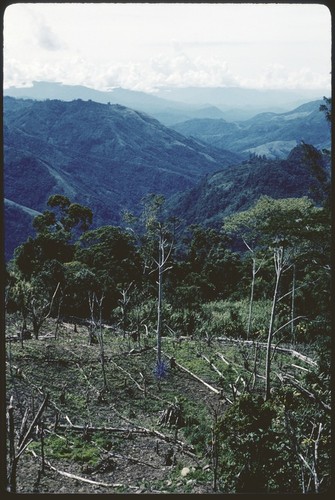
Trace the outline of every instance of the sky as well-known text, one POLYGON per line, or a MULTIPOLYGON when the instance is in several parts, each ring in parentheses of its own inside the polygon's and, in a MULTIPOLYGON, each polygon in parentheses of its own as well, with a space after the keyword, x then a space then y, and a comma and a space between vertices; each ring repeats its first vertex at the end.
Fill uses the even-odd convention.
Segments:
POLYGON ((72 85, 83 85, 100 90, 106 90, 117 87, 148 92, 154 92, 161 87, 237 87, 267 89, 314 89, 331 90, 331 15, 327 7, 321 4, 231 3, 71 3, 18 3, 7 6, 4 16, 3 88, 29 86, 35 81, 54 81, 72 85))

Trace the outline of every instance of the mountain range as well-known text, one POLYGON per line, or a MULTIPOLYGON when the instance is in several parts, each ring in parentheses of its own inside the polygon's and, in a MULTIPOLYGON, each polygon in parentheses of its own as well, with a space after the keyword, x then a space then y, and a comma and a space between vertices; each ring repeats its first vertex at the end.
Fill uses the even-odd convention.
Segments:
MULTIPOLYGON (((77 100, 68 102, 56 100, 36 101, 4 97, 4 198, 17 205, 12 205, 5 201, 6 211, 6 253, 11 252, 19 242, 12 237, 19 230, 11 231, 12 221, 21 220, 17 213, 19 206, 43 212, 50 194, 60 193, 93 209, 96 224, 110 223, 115 224, 120 223, 122 209, 135 210, 143 196, 149 192, 161 193, 168 197, 180 190, 184 190, 192 186, 206 174, 240 161, 239 154, 217 149, 185 137, 173 130, 166 127, 148 115, 119 105, 109 105, 88 101, 77 100)), ((22 238, 27 234, 26 220, 28 211, 22 208, 25 221, 22 227, 22 238)))
POLYGON ((302 105, 290 111, 283 113, 268 112, 257 115, 249 120, 237 122, 228 122, 223 119, 193 119, 174 125, 173 129, 188 137, 196 138, 216 147, 222 147, 238 153, 246 158, 252 153, 260 156, 264 155, 268 158, 285 158, 292 149, 302 141, 313 145, 319 149, 330 149, 331 137, 330 127, 323 113, 319 109, 323 101, 317 100, 302 105))
POLYGON ((140 201, 145 194, 152 192, 163 194, 166 198, 174 200, 172 206, 179 214, 185 210, 185 217, 190 223, 203 220, 210 221, 216 216, 202 200, 206 197, 219 214, 231 209, 218 206, 217 197, 224 199, 233 210, 242 209, 247 203, 241 202, 240 197, 252 199, 254 195, 273 193, 282 185, 276 195, 285 198, 288 185, 293 184, 292 195, 307 195, 311 182, 302 182, 302 189, 296 189, 303 171, 291 162, 288 167, 271 159, 268 143, 283 142, 283 153, 276 157, 282 157, 298 143, 304 141, 317 147, 328 147, 330 132, 323 113, 318 110, 321 101, 312 102, 286 113, 264 113, 244 122, 230 122, 220 119, 187 121, 171 128, 164 125, 150 115, 119 104, 105 104, 89 100, 38 100, 8 97, 3 100, 4 120, 4 183, 5 205, 5 241, 6 259, 10 258, 14 249, 32 233, 31 220, 36 213, 44 211, 50 194, 60 193, 79 203, 89 206, 94 211, 94 225, 120 224, 123 209, 138 210, 140 201), (236 186, 231 191, 220 190, 226 183, 236 186), (225 139, 215 142, 216 127, 225 139), (269 158, 260 159, 259 155, 265 155, 266 147, 269 158), (280 177, 286 177, 286 182, 277 183, 280 177), (242 184, 247 176, 249 184, 242 184), (176 129, 183 129, 183 135, 176 129))
POLYGON ((273 112, 280 113, 291 110, 309 101, 321 99, 330 92, 319 90, 283 90, 279 89, 267 90, 226 87, 195 87, 174 88, 164 87, 156 89, 154 93, 149 93, 119 88, 102 91, 79 85, 67 85, 60 82, 48 82, 34 81, 31 86, 21 87, 11 87, 4 90, 4 95, 19 98, 43 100, 50 99, 69 101, 79 99, 105 103, 118 104, 148 113, 164 124, 169 126, 184 121, 196 118, 222 118, 228 121, 245 120, 263 112, 273 112))

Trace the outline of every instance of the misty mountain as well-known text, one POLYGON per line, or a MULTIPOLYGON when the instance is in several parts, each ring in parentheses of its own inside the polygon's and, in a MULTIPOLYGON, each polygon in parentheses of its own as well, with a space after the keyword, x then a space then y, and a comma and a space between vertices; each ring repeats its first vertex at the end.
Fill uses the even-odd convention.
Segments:
POLYGON ((302 141, 314 145, 317 149, 330 148, 331 136, 330 128, 323 112, 318 109, 324 101, 320 100, 303 104, 294 110, 279 114, 270 112, 260 114, 248 120, 240 122, 228 122, 222 119, 199 119, 191 120, 177 124, 172 128, 188 137, 192 137, 217 147, 222 147, 248 157, 252 153, 258 155, 264 155, 270 158, 285 158, 292 148, 302 141))
POLYGON ((108 91, 101 91, 78 85, 64 85, 58 82, 40 82, 34 81, 32 87, 11 87, 4 90, 4 95, 16 98, 24 99, 45 100, 49 99, 54 100, 70 101, 80 99, 86 101, 91 100, 95 102, 107 104, 119 104, 149 114, 164 124, 169 125, 195 118, 222 118, 225 116, 223 112, 213 105, 191 104, 187 104, 180 102, 176 102, 158 97, 144 92, 128 90, 120 88, 115 88, 108 91))
POLYGON ((324 202, 328 195, 330 175, 330 157, 310 145, 302 144, 292 149, 286 160, 273 160, 262 157, 253 157, 233 167, 208 175, 195 186, 186 192, 174 195, 169 201, 169 210, 171 214, 182 218, 186 226, 194 223, 220 227, 225 217, 235 212, 248 209, 263 195, 278 199, 308 196, 318 204, 324 202))
POLYGON ((178 191, 190 188, 207 173, 216 171, 241 160, 239 156, 228 151, 223 151, 187 138, 147 115, 119 105, 109 105, 79 100, 68 102, 55 100, 37 101, 4 97, 4 190, 7 201, 6 208, 9 216, 6 220, 6 253, 11 252, 22 240, 15 239, 17 234, 13 229, 16 214, 22 213, 25 219, 29 214, 22 207, 43 212, 50 194, 61 193, 73 200, 90 207, 95 212, 95 225, 120 223, 122 209, 136 210, 143 196, 150 192, 160 193, 168 197, 178 191))
POLYGON ((78 85, 66 85, 59 82, 40 82, 34 81, 31 87, 12 88, 4 89, 4 95, 19 98, 42 100, 51 99, 70 101, 78 99, 87 100, 103 103, 119 104, 148 113, 166 125, 170 125, 196 118, 222 118, 228 121, 237 121, 246 120, 262 112, 273 112, 278 113, 289 111, 298 106, 309 101, 321 99, 330 93, 326 91, 304 90, 264 90, 224 87, 200 87, 171 88, 164 87, 156 89, 155 93, 148 93, 117 88, 106 91, 101 91, 78 85))
POLYGON ((330 94, 326 89, 315 90, 301 89, 297 90, 283 89, 255 89, 232 87, 186 87, 182 88, 178 87, 171 88, 167 87, 158 88, 155 96, 191 105, 199 103, 210 106, 216 106, 224 112, 226 121, 246 120, 257 114, 264 112, 273 112, 277 113, 282 112, 289 111, 307 102, 320 99, 330 94))

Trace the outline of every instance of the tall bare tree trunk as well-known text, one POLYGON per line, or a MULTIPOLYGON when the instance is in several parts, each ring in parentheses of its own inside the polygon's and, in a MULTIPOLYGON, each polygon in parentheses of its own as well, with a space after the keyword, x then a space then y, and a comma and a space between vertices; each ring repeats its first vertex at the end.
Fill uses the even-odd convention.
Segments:
POLYGON ((32 422, 29 427, 28 431, 26 431, 26 421, 28 412, 25 413, 22 423, 17 447, 15 447, 14 409, 13 402, 13 397, 11 397, 9 405, 7 409, 7 424, 9 444, 9 460, 7 474, 7 491, 11 493, 16 493, 17 485, 17 466, 20 458, 23 453, 32 440, 31 436, 34 429, 39 422, 43 412, 49 400, 49 394, 47 394, 44 399, 32 422))
POLYGON ((278 300, 279 286, 282 273, 283 269, 283 261, 284 251, 282 247, 274 248, 274 261, 276 276, 275 286, 274 291, 272 303, 270 320, 268 334, 266 355, 265 378, 265 399, 268 400, 270 396, 270 382, 271 360, 271 350, 272 342, 274 331, 274 325, 276 313, 276 308, 278 300))
POLYGON ((295 347, 296 341, 296 337, 295 335, 296 329, 294 321, 295 313, 295 289, 296 275, 296 271, 295 264, 293 264, 292 269, 293 269, 292 274, 292 285, 291 306, 291 335, 293 346, 294 347, 295 347))
POLYGON ((256 262, 254 258, 252 260, 252 278, 250 294, 249 307, 248 323, 247 328, 247 339, 249 339, 251 332, 251 326, 252 316, 253 304, 254 290, 256 271, 256 262))
POLYGON ((161 346, 162 324, 162 310, 163 288, 163 274, 164 250, 162 238, 160 236, 159 249, 158 274, 158 292, 157 315, 157 333, 156 331, 157 337, 157 362, 160 363, 161 361, 161 346))

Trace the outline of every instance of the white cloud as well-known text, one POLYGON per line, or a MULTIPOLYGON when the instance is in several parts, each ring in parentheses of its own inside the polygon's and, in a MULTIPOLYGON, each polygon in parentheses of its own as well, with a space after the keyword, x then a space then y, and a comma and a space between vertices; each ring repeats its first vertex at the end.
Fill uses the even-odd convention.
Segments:
POLYGON ((65 49, 65 45, 58 37, 48 25, 42 24, 38 26, 38 32, 37 36, 38 42, 41 48, 51 51, 55 51, 65 49))
POLYGON ((19 85, 35 80, 60 81, 64 83, 87 85, 99 89, 118 86, 149 91, 161 86, 251 86, 255 88, 303 87, 312 88, 330 86, 331 52, 331 28, 329 11, 323 5, 279 4, 133 4, 109 3, 97 4, 13 4, 5 11, 4 38, 4 86, 19 85))

